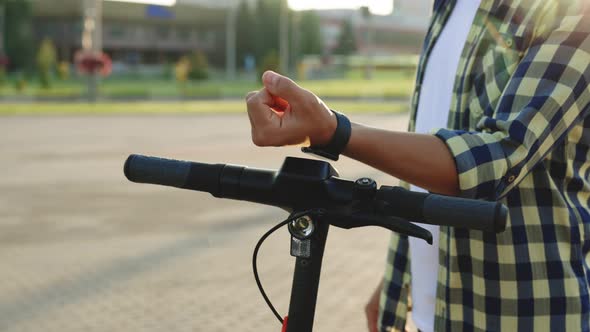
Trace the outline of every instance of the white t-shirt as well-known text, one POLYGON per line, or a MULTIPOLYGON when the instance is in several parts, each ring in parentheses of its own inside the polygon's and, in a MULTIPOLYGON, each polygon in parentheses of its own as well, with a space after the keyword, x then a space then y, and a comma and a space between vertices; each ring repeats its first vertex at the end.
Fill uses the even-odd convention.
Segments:
MULTIPOLYGON (((416 119, 416 133, 428 133, 433 129, 446 127, 450 108, 454 82, 461 53, 474 18, 481 0, 458 0, 431 52, 425 70, 416 119)), ((412 292, 413 308, 412 317, 418 329, 425 332, 430 332, 434 330, 434 324, 436 293, 439 261, 438 253, 439 243, 439 226, 419 224, 433 234, 433 245, 429 245, 421 239, 410 238, 410 248, 412 283, 412 292)), ((425 192, 422 188, 412 186, 412 190, 425 192)))

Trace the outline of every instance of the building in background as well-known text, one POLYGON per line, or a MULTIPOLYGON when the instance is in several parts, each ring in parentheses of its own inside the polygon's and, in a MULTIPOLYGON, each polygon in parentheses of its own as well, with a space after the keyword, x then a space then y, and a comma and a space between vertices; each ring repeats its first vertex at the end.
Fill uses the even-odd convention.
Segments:
MULTIPOLYGON (((169 7, 130 3, 103 1, 103 49, 109 53, 115 62, 136 63, 160 63, 167 60, 175 60, 180 56, 197 50, 202 51, 214 60, 222 57, 224 51, 225 15, 230 0, 179 0, 177 5, 169 7)), ((33 0, 34 28, 37 41, 47 37, 53 39, 61 58, 72 59, 73 53, 81 47, 82 24, 82 0, 33 0)))
MULTIPOLYGON (((168 7, 131 3, 104 1, 103 8, 103 47, 116 63, 137 64, 153 64, 176 60, 179 56, 199 50, 205 53, 213 65, 223 66, 225 62, 225 40, 226 16, 231 5, 235 5, 236 0, 179 0, 175 6, 168 7)), ((374 42, 372 48, 374 54, 388 54, 415 53, 419 51, 430 13, 430 0, 395 0, 395 10, 390 16, 373 16, 369 24, 359 10, 326 10, 318 11, 321 21, 321 32, 325 53, 329 53, 335 48, 344 21, 352 20, 356 38, 358 52, 362 54, 369 45, 366 32, 369 27, 374 31, 374 42)), ((72 59, 73 53, 81 47, 82 22, 82 0, 32 0, 34 19, 33 23, 35 36, 37 43, 48 36, 56 45, 60 59, 72 59)))
POLYGON ((360 10, 326 10, 318 11, 321 18, 321 30, 324 43, 325 53, 331 53, 338 45, 338 40, 345 22, 350 21, 354 29, 357 51, 361 54, 365 54, 370 46, 374 55, 403 54, 415 54, 419 53, 428 24, 431 12, 432 0, 395 0, 393 14, 385 16, 372 15, 369 22, 360 10), (367 30, 374 34, 374 43, 369 42, 367 30))

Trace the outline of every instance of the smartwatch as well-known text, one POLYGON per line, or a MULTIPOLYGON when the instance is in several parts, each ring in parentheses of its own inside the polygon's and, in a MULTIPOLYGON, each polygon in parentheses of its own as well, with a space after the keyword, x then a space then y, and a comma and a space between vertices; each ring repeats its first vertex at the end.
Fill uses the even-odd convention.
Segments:
POLYGON ((346 147, 349 141, 351 134, 351 124, 349 119, 344 115, 338 112, 332 110, 336 117, 337 121, 337 127, 329 143, 323 146, 317 146, 303 147, 301 152, 314 154, 331 160, 337 161, 340 155, 346 147))

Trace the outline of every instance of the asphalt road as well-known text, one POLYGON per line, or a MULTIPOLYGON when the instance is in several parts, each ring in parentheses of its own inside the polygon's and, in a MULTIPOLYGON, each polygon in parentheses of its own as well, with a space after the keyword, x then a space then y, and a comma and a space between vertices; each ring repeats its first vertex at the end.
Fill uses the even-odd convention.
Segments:
MULTIPOLYGON (((261 234, 287 215, 281 210, 247 203, 216 199, 207 194, 127 182, 122 171, 123 162, 130 152, 205 162, 222 162, 277 169, 286 155, 303 156, 296 148, 257 148, 250 142, 248 120, 245 115, 193 115, 0 117, 0 331, 279 331, 280 326, 260 297, 251 273, 251 250, 261 234)), ((363 331, 366 326, 362 307, 383 273, 388 237, 387 231, 374 228, 350 231, 332 228, 325 255, 316 320, 316 331, 363 331)), ((269 239, 262 249, 259 263, 262 281, 279 311, 286 314, 293 262, 289 254, 289 238, 286 230, 269 239)), ((343 178, 372 176, 381 184, 394 184, 397 180, 345 157, 335 165, 343 178)), ((405 129, 407 115, 365 115, 353 117, 357 121, 389 129, 405 129)))

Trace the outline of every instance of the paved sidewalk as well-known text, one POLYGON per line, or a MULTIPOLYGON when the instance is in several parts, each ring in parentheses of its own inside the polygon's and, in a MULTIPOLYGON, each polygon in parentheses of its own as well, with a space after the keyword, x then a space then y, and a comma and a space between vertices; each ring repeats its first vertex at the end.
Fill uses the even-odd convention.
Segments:
MULTIPOLYGON (((210 195, 154 186, 133 184, 123 179, 122 166, 127 154, 139 153, 208 162, 224 162, 276 169, 286 155, 302 156, 296 148, 262 149, 251 145, 246 114, 218 116, 160 115, 143 116, 3 117, 0 122, 0 189, 0 331, 280 331, 280 326, 259 295, 251 273, 251 254, 254 244, 266 230, 286 216, 281 210, 239 202, 214 199, 210 195)), ((348 231, 332 228, 325 255, 315 331, 365 331, 363 306, 383 272, 388 233, 376 228, 348 231)), ((281 313, 287 312, 293 262, 289 254, 289 234, 285 229, 269 239, 262 248, 259 265, 264 286, 281 313)), ((353 161, 345 159, 335 164, 343 177, 373 176, 380 183, 396 183, 390 177, 353 161)), ((386 128, 403 129, 408 121, 405 115, 371 115, 354 118, 362 122, 386 128)))

